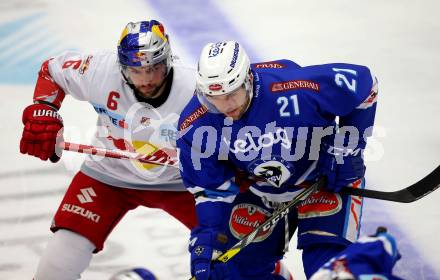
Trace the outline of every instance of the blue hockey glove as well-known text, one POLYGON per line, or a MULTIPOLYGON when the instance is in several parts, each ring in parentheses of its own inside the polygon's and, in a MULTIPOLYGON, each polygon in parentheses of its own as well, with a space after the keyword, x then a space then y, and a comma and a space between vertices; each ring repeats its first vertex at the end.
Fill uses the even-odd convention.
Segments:
POLYGON ((226 264, 219 262, 213 262, 211 261, 221 254, 221 252, 225 250, 227 239, 226 235, 218 233, 217 231, 210 229, 198 227, 192 230, 189 248, 189 252, 191 253, 191 274, 198 280, 212 280, 229 279, 226 264))
POLYGON ((345 279, 349 280, 362 279, 378 279, 403 280, 391 273, 396 262, 400 257, 394 237, 384 231, 376 233, 373 237, 362 237, 356 242, 351 244, 345 249, 337 254, 328 261, 309 278, 312 280, 322 280, 345 279))
POLYGON ((325 188, 330 191, 337 192, 352 183, 364 177, 365 171, 364 163, 360 149, 355 151, 347 149, 340 149, 324 143, 321 146, 317 168, 319 174, 327 176, 327 184, 325 188))

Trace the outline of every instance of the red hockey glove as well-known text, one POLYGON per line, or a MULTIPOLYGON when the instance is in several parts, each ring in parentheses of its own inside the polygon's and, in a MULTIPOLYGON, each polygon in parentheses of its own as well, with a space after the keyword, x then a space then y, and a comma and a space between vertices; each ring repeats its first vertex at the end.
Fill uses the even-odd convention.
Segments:
POLYGON ((24 126, 22 137, 20 143, 20 152, 24 154, 28 154, 39 158, 45 161, 49 158, 51 162, 56 162, 60 159, 61 153, 56 154, 55 149, 58 134, 62 142, 62 133, 63 123, 62 119, 55 108, 45 104, 32 104, 24 109, 22 119, 24 126))

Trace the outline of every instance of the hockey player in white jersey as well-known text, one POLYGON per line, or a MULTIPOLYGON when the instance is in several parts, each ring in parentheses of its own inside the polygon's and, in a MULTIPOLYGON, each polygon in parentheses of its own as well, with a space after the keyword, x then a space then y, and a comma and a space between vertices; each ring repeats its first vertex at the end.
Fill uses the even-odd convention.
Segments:
MULTIPOLYGON (((22 117, 24 129, 20 145, 21 153, 56 162, 62 154, 56 153, 57 133, 61 139, 63 123, 58 111, 66 94, 90 103, 98 113, 97 132, 93 144, 109 149, 117 149, 171 157, 175 156, 176 126, 180 113, 193 94, 195 85, 195 70, 177 63, 172 55, 168 37, 162 24, 156 20, 128 23, 123 31, 118 44, 117 52, 86 53, 66 52, 44 62, 39 73, 32 104, 25 108, 22 117)), ((88 267, 93 254, 103 249, 104 242, 113 229, 127 212, 139 206, 163 209, 189 228, 193 228, 196 224, 193 196, 187 192, 181 182, 179 170, 174 168, 108 158, 96 159, 89 156, 71 182, 54 217, 51 229, 54 233, 40 260, 34 280, 65 280, 78 279, 83 271, 88 267)), ((82 112, 77 112, 79 118, 82 112)))

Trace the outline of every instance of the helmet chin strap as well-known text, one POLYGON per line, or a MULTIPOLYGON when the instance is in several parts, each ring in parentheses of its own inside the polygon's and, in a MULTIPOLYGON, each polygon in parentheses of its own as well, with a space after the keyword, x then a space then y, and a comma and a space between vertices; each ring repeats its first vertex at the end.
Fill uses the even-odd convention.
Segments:
POLYGON ((246 107, 243 111, 243 114, 248 110, 252 101, 253 97, 253 75, 251 71, 250 70, 247 79, 246 77, 245 85, 245 89, 247 93, 248 98, 247 102, 246 107))

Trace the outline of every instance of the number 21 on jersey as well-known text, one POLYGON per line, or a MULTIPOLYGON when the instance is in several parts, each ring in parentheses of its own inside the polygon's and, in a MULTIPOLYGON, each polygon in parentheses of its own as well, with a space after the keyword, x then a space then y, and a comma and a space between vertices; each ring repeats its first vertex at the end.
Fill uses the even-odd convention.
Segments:
POLYGON ((281 105, 280 109, 279 107, 279 112, 281 117, 290 117, 291 113, 291 109, 293 109, 294 116, 295 115, 299 115, 300 113, 299 108, 297 95, 295 94, 296 95, 291 95, 289 98, 285 96, 282 96, 278 97, 277 102, 278 105, 281 105))
POLYGON ((354 78, 350 80, 347 78, 347 74, 349 74, 356 77, 357 76, 357 72, 356 71, 351 69, 337 68, 332 68, 333 71, 337 72, 335 75, 335 83, 340 87, 347 87, 351 92, 355 93, 356 91, 357 82, 354 78))

